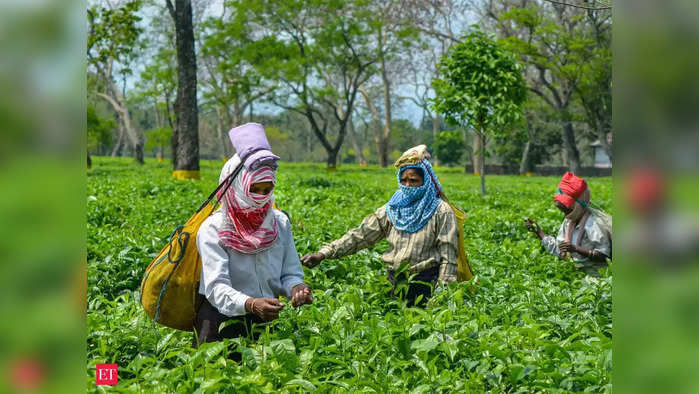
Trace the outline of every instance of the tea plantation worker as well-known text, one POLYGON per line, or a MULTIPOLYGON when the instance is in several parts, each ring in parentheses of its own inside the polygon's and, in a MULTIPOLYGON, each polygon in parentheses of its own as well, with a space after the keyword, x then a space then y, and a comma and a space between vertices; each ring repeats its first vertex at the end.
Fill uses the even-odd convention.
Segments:
MULTIPOLYGON (((388 240, 390 247, 381 257, 387 266, 388 278, 395 286, 398 281, 404 279, 397 277, 396 271, 402 263, 409 262, 409 274, 417 274, 412 280, 445 285, 456 280, 458 249, 458 235, 456 218, 450 206, 440 197, 441 187, 429 161, 429 155, 425 145, 420 145, 405 152, 396 162, 398 188, 389 201, 364 218, 359 227, 352 229, 340 238, 332 242, 324 244, 318 252, 303 256, 301 260, 307 267, 314 267, 325 259, 334 259, 353 254, 362 249, 370 247, 384 238, 388 240)), ((413 305, 418 296, 423 295, 421 302, 431 295, 430 286, 412 282, 407 289, 406 299, 409 305, 413 305)))
POLYGON ((218 196, 222 207, 204 221, 197 235, 197 245, 202 261, 202 271, 199 291, 204 297, 196 317, 195 322, 199 344, 228 338, 248 335, 253 323, 262 323, 276 319, 284 305, 276 298, 281 295, 289 298, 294 307, 312 303, 313 299, 309 286, 303 282, 304 275, 295 246, 288 217, 279 210, 273 209, 277 162, 279 158, 272 154, 262 126, 256 123, 249 123, 230 130, 229 135, 237 153, 223 166, 218 183, 225 182, 229 174, 243 161, 243 168, 223 195, 218 196), (230 320, 235 321, 219 332, 220 323, 230 320))
POLYGON ((575 267, 593 276, 599 276, 598 269, 607 267, 607 261, 612 255, 612 217, 606 213, 590 206, 590 193, 586 180, 566 171, 558 185, 558 191, 553 197, 555 205, 565 216, 556 236, 545 234, 537 223, 529 218, 525 219, 526 227, 539 237, 544 248, 553 255, 563 259, 570 255, 575 262, 575 267))

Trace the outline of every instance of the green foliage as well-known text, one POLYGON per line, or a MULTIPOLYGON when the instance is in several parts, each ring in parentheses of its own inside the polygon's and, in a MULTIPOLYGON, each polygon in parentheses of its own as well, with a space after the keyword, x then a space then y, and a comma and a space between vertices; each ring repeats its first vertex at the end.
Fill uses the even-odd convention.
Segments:
MULTIPOLYGON (((170 169, 149 160, 140 168, 124 160, 98 157, 87 179, 87 246, 88 274, 86 382, 91 393, 99 390, 95 385, 95 363, 119 363, 119 391, 132 392, 298 392, 303 390, 325 392, 369 391, 384 392, 512 392, 611 391, 612 352, 612 275, 608 271, 599 279, 591 279, 543 251, 538 241, 524 229, 522 217, 535 217, 548 233, 557 229, 563 217, 550 201, 558 178, 493 176, 491 194, 481 199, 476 192, 479 179, 445 167, 436 170, 451 201, 466 210, 466 249, 480 285, 458 282, 433 298, 425 309, 407 308, 402 301, 385 297, 390 287, 380 255, 389 247, 385 241, 347 258, 326 261, 314 270, 303 269, 316 297, 314 304, 295 309, 288 306, 256 344, 245 337, 191 349, 192 335, 153 325, 140 307, 138 289, 144 269, 164 244, 172 228, 186 220, 216 184, 222 162, 202 161, 200 182, 179 182, 171 179, 170 169), (242 352, 241 364, 225 359, 229 350, 242 352)), ((390 198, 397 186, 393 169, 344 165, 330 177, 322 165, 281 163, 275 192, 277 204, 289 212, 298 253, 314 252, 325 242, 337 238, 390 198)), ((593 200, 604 208, 611 206, 612 186, 611 179, 589 179, 593 200)))
POLYGON ((502 164, 508 166, 515 166, 520 164, 525 146, 528 140, 526 125, 524 122, 518 122, 506 131, 498 135, 494 139, 494 151, 502 164))
POLYGON ((267 126, 265 129, 265 133, 270 144, 272 148, 272 150, 275 154, 279 155, 282 160, 292 160, 292 150, 289 143, 291 133, 286 132, 279 128, 274 126, 267 126))
POLYGON ((507 48, 521 56, 522 60, 529 64, 547 70, 552 74, 555 87, 560 87, 560 83, 576 82, 586 61, 590 59, 590 51, 594 45, 594 41, 590 35, 585 32, 584 14, 580 12, 571 14, 566 10, 562 13, 557 13, 547 8, 532 4, 526 8, 511 7, 502 13, 503 20, 513 25, 521 34, 508 35, 502 42, 507 48))
POLYGON ((376 19, 365 0, 316 0, 312 1, 296 0, 240 0, 231 3, 235 10, 235 18, 232 22, 246 33, 245 48, 240 49, 255 72, 276 87, 266 94, 266 98, 278 107, 297 112, 307 118, 311 130, 327 154, 327 168, 334 168, 347 130, 348 119, 354 108, 359 87, 374 73, 378 53, 372 22, 376 19))
POLYGON ((95 107, 88 104, 86 114, 87 136, 87 148, 88 152, 96 152, 101 147, 105 147, 111 145, 112 137, 111 131, 116 127, 116 123, 113 119, 103 118, 99 116, 95 107))
POLYGON ((147 137, 145 149, 150 150, 157 148, 163 148, 171 143, 172 136, 173 130, 169 127, 161 127, 150 130, 143 132, 147 137))
POLYGON ((612 61, 611 38, 611 27, 596 35, 598 44, 590 49, 591 55, 589 59, 583 63, 582 75, 577 90, 577 94, 585 111, 585 119, 594 135, 593 139, 599 138, 603 141, 606 133, 612 131, 612 61))
POLYGON ((455 125, 475 128, 478 133, 492 134, 502 130, 520 117, 522 104, 526 96, 526 90, 520 66, 503 46, 476 28, 463 37, 461 42, 453 46, 446 56, 441 60, 438 66, 440 77, 432 80, 436 95, 432 107, 445 116, 446 120, 455 125))
POLYGON ((529 167, 523 170, 532 171, 537 164, 543 164, 554 154, 560 150, 561 142, 561 135, 560 118, 556 112, 531 93, 523 108, 524 118, 515 123, 504 132, 494 137, 495 147, 494 151, 504 165, 515 166, 520 165, 526 144, 529 143, 529 167))
POLYGON ((273 92, 273 96, 281 106, 295 108, 303 113, 312 112, 317 122, 326 122, 319 108, 328 105, 334 110, 341 100, 354 99, 358 85, 371 75, 375 58, 375 40, 371 39, 371 13, 362 6, 363 1, 316 0, 312 2, 297 0, 243 0, 235 2, 236 16, 234 23, 244 31, 255 31, 248 38, 244 52, 248 62, 253 66, 257 74, 278 83, 278 88, 273 92), (334 78, 339 78, 346 83, 335 83, 334 78))
POLYGON ((604 138, 606 132, 611 131, 611 63, 611 12, 607 10, 587 11, 569 7, 561 8, 545 3, 529 3, 524 9, 514 5, 507 5, 499 17, 500 22, 512 26, 506 33, 503 42, 510 50, 518 54, 521 60, 528 65, 529 77, 533 91, 545 99, 546 103, 558 111, 563 122, 568 122, 577 117, 587 122, 592 132, 587 136, 593 139, 604 138), (570 104, 580 104, 579 109, 570 104))
POLYGON ((462 38, 462 42, 456 43, 441 60, 438 66, 440 77, 432 80, 436 96, 433 101, 434 110, 444 115, 445 119, 452 124, 473 129, 479 139, 481 148, 479 149, 480 163, 483 167, 476 170, 481 172, 481 194, 485 197, 485 151, 489 136, 501 134, 510 126, 521 117, 521 106, 526 97, 526 89, 520 65, 516 62, 513 55, 504 46, 481 31, 476 26, 472 26, 473 30, 462 38))
POLYGON ((236 9, 236 18, 233 22, 237 36, 247 40, 246 51, 241 51, 257 73, 269 79, 301 86, 299 90, 290 89, 303 106, 305 101, 315 97, 332 101, 339 94, 331 84, 314 84, 313 77, 325 82, 326 77, 340 71, 347 75, 367 73, 367 58, 374 50, 368 37, 371 31, 368 18, 370 14, 350 1, 318 0, 311 2, 296 0, 242 0, 234 2, 236 9))
POLYGON ((434 153, 438 157, 440 162, 447 165, 452 164, 459 164, 460 161, 465 151, 465 147, 462 135, 459 131, 445 132, 438 133, 434 146, 434 153))
POLYGON ((425 144, 430 148, 433 143, 432 131, 429 129, 417 129, 409 120, 403 119, 395 119, 391 121, 391 129, 390 144, 393 149, 400 152, 399 155, 410 148, 419 144, 425 144))
POLYGON ((89 8, 87 12, 89 27, 87 41, 88 63, 94 65, 98 65, 102 68, 107 68, 112 60, 120 64, 122 74, 127 75, 133 73, 128 64, 136 57, 136 49, 140 46, 139 37, 143 29, 137 25, 142 18, 136 14, 142 4, 141 0, 135 0, 126 2, 119 7, 114 9, 98 5, 89 8))
POLYGON ((138 100, 143 101, 150 98, 161 99, 171 102, 174 98, 177 87, 177 82, 176 51, 168 48, 161 48, 150 60, 150 62, 141 73, 141 77, 137 85, 139 91, 138 100))
POLYGON ((202 24, 200 31, 202 38, 202 54, 205 59, 204 63, 211 76, 202 82, 209 84, 209 89, 205 92, 204 97, 224 105, 234 104, 240 107, 244 101, 257 97, 261 97, 269 87, 267 81, 263 77, 263 73, 258 72, 253 66, 258 54, 254 52, 260 48, 252 42, 254 34, 246 23, 239 23, 243 20, 237 17, 233 22, 219 17, 211 17, 202 24))

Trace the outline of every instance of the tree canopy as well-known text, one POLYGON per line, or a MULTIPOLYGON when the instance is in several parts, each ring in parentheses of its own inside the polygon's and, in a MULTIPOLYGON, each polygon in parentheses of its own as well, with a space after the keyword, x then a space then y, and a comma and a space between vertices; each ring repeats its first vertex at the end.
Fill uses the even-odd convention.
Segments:
MULTIPOLYGON (((438 66, 440 77, 434 80, 433 84, 436 94, 434 101, 434 109, 443 115, 447 121, 453 124, 471 129, 479 136, 482 142, 480 152, 481 157, 485 157, 486 137, 502 132, 521 117, 521 106, 526 97, 526 88, 520 66, 516 61, 514 55, 505 49, 503 45, 475 27, 472 31, 463 37, 461 42, 453 46, 446 56, 441 61, 438 66)), ((481 193, 485 196, 484 168, 481 168, 481 193)))
POLYGON ((275 127, 285 136, 283 147, 287 160, 324 161, 331 170, 340 162, 390 164, 395 154, 421 142, 429 145, 437 164, 440 158, 433 145, 442 131, 459 131, 465 152, 454 164, 473 164, 474 172, 482 173, 483 161, 528 173, 540 164, 563 165, 575 171, 594 162, 592 143, 599 142, 611 157, 611 12, 606 7, 579 8, 542 0, 449 0, 437 2, 422 0, 225 0, 213 2, 200 0, 120 0, 88 3, 88 100, 101 118, 117 120, 100 152, 114 155, 133 154, 137 157, 162 154, 173 159, 173 167, 196 173, 198 159, 229 157, 234 153, 226 134, 230 128, 251 121, 275 127), (163 150, 144 149, 150 129, 172 128, 172 138, 163 150), (519 109, 522 97, 532 104, 519 109))

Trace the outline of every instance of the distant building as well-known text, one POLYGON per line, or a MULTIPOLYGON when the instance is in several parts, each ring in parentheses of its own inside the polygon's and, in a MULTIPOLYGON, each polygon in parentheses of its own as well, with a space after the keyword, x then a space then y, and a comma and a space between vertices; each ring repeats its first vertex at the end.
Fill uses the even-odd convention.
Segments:
MULTIPOLYGON (((597 140, 589 145, 593 148, 594 154, 594 167, 603 168, 612 168, 612 163, 610 158, 605 150, 603 144, 599 141, 601 140, 597 140)), ((611 132, 607 136, 607 141, 611 146, 611 132)))

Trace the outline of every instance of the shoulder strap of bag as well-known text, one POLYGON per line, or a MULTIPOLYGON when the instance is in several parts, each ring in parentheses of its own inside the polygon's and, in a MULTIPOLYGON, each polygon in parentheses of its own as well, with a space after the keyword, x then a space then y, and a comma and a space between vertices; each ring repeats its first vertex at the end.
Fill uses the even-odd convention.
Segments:
POLYGON ((222 194, 226 194, 225 193, 232 183, 233 180, 243 168, 242 160, 235 169, 226 177, 224 181, 220 183, 217 187, 208 197, 203 203, 197 210, 196 213, 200 212, 216 195, 219 191, 223 188, 222 194))

